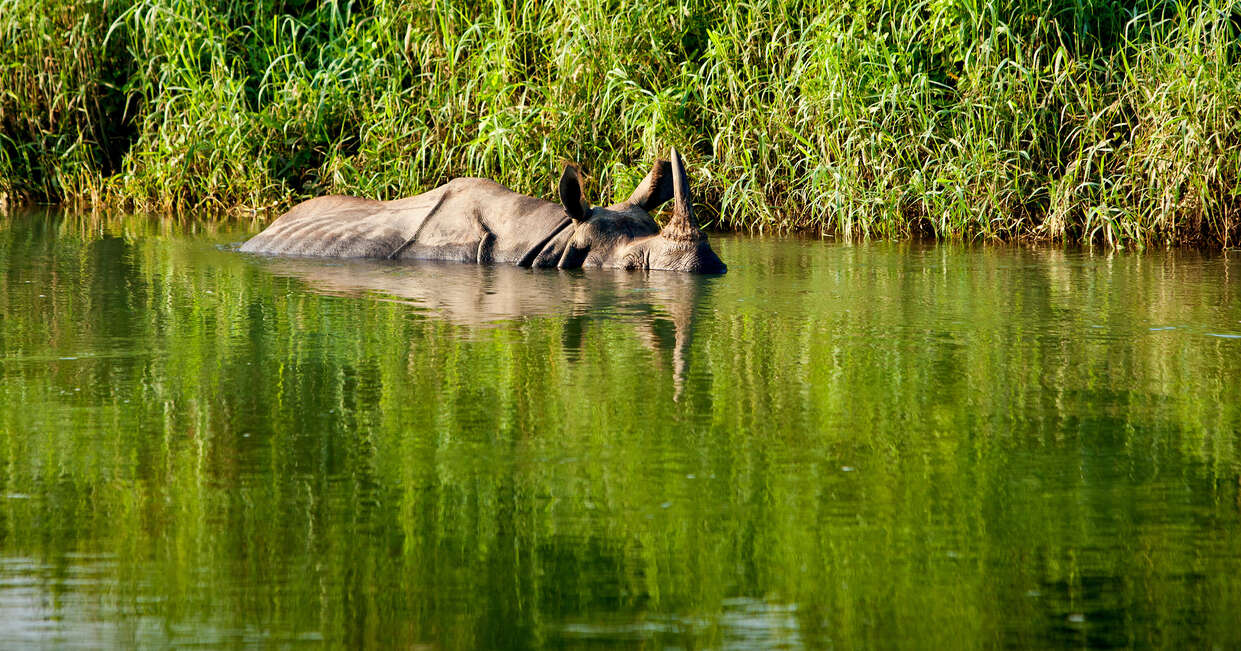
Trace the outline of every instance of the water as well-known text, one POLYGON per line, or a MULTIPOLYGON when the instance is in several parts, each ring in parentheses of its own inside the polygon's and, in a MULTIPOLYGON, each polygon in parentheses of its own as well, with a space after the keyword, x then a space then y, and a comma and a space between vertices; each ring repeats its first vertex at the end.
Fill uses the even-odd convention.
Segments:
POLYGON ((230 249, 245 233, 160 229, 136 217, 105 228, 55 217, 9 217, 0 231, 0 646, 322 646, 434 648, 772 648, 1142 646, 1230 648, 1241 645, 1241 263, 1236 254, 1068 252, 1056 249, 836 243, 729 236, 712 240, 731 270, 723 278, 252 258, 230 249))

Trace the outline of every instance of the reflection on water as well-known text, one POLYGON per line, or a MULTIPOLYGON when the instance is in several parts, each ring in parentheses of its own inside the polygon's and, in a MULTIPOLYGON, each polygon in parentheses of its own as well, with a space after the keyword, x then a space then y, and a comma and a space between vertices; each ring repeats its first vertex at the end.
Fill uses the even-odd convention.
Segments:
POLYGON ((570 273, 542 273, 511 266, 489 266, 428 262, 412 265, 404 262, 363 260, 337 260, 261 256, 252 258, 273 274, 299 279, 316 292, 341 296, 400 301, 424 310, 428 316, 467 326, 497 325, 524 317, 560 317, 565 319, 562 343, 571 360, 581 351, 583 333, 596 321, 624 321, 634 330, 638 340, 662 362, 661 350, 671 351, 675 397, 679 397, 692 340, 694 312, 717 278, 659 271, 638 273, 610 270, 570 273))
POLYGON ((713 238, 731 271, 719 278, 250 257, 231 250, 240 234, 159 230, 136 218, 104 229, 60 218, 17 217, 0 226, 0 646, 312 645, 450 648, 655 647, 750 649, 900 646, 1236 646, 1241 643, 1241 440, 1241 268, 1229 256, 1183 252, 1135 254, 897 244, 846 245, 791 239, 713 238))
POLYGON ((567 621, 559 631, 568 639, 576 642, 591 641, 624 641, 638 643, 657 636, 684 637, 698 637, 717 629, 716 647, 727 649, 791 649, 805 646, 799 635, 795 605, 772 604, 749 598, 723 599, 719 612, 710 616, 650 615, 638 621, 623 621, 609 622, 608 613, 593 613, 582 616, 581 621, 567 621))

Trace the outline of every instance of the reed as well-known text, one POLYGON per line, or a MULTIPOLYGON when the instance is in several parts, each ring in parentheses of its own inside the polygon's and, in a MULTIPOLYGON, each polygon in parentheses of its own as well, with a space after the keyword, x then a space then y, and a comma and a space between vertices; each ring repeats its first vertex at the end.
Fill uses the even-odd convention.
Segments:
POLYGON ((1240 237, 1241 75, 1238 69, 1241 5, 1223 0, 1177 4, 1163 2, 920 0, 665 2, 398 0, 303 2, 273 0, 0 0, 0 193, 19 199, 164 212, 252 214, 281 208, 299 198, 333 191, 388 198, 419 192, 458 175, 489 176, 522 191, 552 197, 560 162, 576 159, 592 173, 596 200, 624 197, 651 160, 672 145, 687 151, 702 216, 721 229, 808 230, 842 236, 1091 242, 1120 247, 1191 243, 1229 247, 1240 237))

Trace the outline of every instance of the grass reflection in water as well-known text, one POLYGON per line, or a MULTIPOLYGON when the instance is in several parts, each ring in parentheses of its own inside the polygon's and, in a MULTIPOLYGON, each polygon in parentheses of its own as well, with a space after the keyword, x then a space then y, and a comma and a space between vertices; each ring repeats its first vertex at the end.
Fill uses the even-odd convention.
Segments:
POLYGON ((615 646, 753 648, 1028 646, 1227 646, 1241 642, 1241 498, 1238 493, 1241 363, 1241 334, 1240 270, 1231 258, 1184 253, 1125 255, 1039 249, 830 244, 803 240, 719 238, 730 273, 720 278, 251 258, 222 246, 242 236, 151 230, 136 219, 95 233, 71 219, 14 217, 0 232, 0 644, 51 642, 64 646, 276 643, 474 648, 615 646))

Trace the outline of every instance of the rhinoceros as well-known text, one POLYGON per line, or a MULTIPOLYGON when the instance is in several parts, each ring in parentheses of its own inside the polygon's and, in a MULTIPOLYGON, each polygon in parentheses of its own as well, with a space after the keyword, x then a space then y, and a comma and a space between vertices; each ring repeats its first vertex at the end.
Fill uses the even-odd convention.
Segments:
POLYGON ((626 201, 604 207, 592 207, 585 199, 576 167, 567 166, 559 182, 560 204, 520 194, 488 179, 458 178, 425 193, 399 200, 382 201, 346 196, 330 196, 310 199, 293 207, 241 247, 242 252, 329 257, 443 260, 489 264, 511 264, 525 267, 571 269, 590 267, 636 270, 664 270, 719 274, 727 268, 711 248, 694 217, 688 179, 680 154, 673 148, 669 161, 658 161, 626 201), (670 199, 674 200, 673 215, 661 230, 649 213, 670 199))

